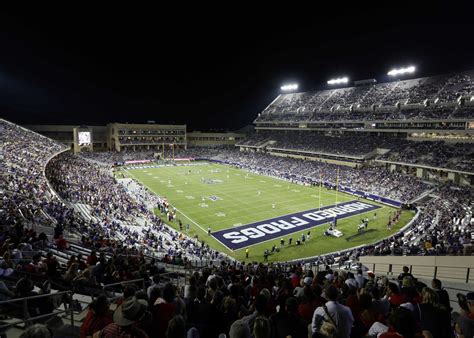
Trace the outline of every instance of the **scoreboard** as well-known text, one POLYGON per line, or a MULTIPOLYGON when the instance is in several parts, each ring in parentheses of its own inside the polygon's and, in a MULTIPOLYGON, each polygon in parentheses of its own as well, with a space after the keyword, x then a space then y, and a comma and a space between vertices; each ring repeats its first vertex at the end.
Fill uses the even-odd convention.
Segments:
POLYGON ((92 128, 81 126, 82 127, 77 127, 73 129, 74 137, 74 153, 76 153, 84 151, 93 151, 93 139, 92 128))

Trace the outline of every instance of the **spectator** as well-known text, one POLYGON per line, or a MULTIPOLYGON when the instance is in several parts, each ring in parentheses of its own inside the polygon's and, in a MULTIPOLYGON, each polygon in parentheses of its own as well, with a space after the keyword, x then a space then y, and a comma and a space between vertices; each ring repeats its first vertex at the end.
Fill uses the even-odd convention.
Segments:
MULTIPOLYGON (((297 337, 303 337, 307 336, 307 328, 308 324, 304 320, 298 313, 298 302, 295 298, 291 297, 286 300, 284 308, 280 308, 280 311, 270 317, 271 329, 272 335, 271 333, 272 338, 285 338, 289 336, 296 338, 297 337)), ((257 324, 254 324, 254 336, 257 337, 255 333, 255 329, 257 324)), ((263 317, 257 317, 260 318, 265 318, 263 317)))
POLYGON ((439 302, 445 309, 450 310, 451 310, 449 295, 446 290, 442 288, 442 283, 438 278, 437 280, 436 278, 432 280, 432 289, 437 293, 439 302))
POLYGON ((256 338, 270 338, 271 332, 269 320, 265 317, 264 316, 260 316, 256 318, 255 319, 253 327, 253 337, 256 338))
POLYGON ((34 324, 26 329, 20 336, 20 338, 52 338, 53 336, 52 332, 51 331, 46 325, 40 324, 34 324))
POLYGON ((91 337, 94 333, 101 330, 109 324, 113 322, 112 313, 109 308, 109 303, 106 296, 101 295, 96 299, 89 305, 89 309, 85 318, 81 326, 80 333, 81 338, 91 337))
POLYGON ((393 312, 389 319, 390 329, 386 332, 377 337, 384 338, 397 338, 401 337, 406 338, 414 338, 416 334, 416 323, 413 315, 410 310, 403 307, 400 307, 393 312))
POLYGON ((148 335, 142 330, 137 327, 135 323, 141 319, 146 314, 146 310, 148 305, 146 301, 137 299, 136 297, 130 297, 123 302, 115 311, 113 317, 113 323, 108 324, 105 328, 100 331, 98 337, 103 338, 115 338, 119 337, 142 338, 148 338, 148 335))
POLYGON ((256 298, 254 304, 254 312, 251 314, 242 318, 242 321, 246 323, 251 328, 253 327, 255 319, 260 316, 265 316, 266 314, 267 304, 268 300, 267 297, 262 294, 259 294, 256 298))
POLYGON ((409 271, 409 267, 407 266, 403 266, 403 272, 398 276, 398 280, 401 286, 404 277, 409 277, 413 280, 415 280, 413 276, 409 271))
POLYGON ((168 327, 169 321, 178 313, 177 304, 175 301, 176 296, 174 286, 168 282, 163 288, 162 293, 162 298, 158 298, 155 303, 152 310, 153 318, 153 331, 156 335, 156 337, 165 337, 165 333, 168 327))
POLYGON ((250 330, 249 326, 245 321, 241 320, 237 320, 231 325, 229 333, 229 338, 251 338, 250 330))
POLYGON ((453 313, 452 318, 455 323, 455 331, 460 338, 474 337, 474 292, 470 292, 465 295, 458 293, 457 295, 458 301, 461 311, 460 313, 453 313))
POLYGON ((338 290, 334 286, 330 286, 325 289, 325 296, 328 300, 326 304, 317 308, 314 313, 312 323, 312 333, 320 333, 323 326, 323 322, 332 323, 337 332, 338 336, 345 337, 349 337, 354 319, 352 314, 349 308, 338 303, 338 290))
POLYGON ((448 310, 440 305, 436 291, 425 286, 422 291, 422 303, 417 306, 415 310, 418 310, 418 318, 420 318, 420 324, 422 331, 428 331, 433 338, 449 337, 451 334, 451 328, 450 315, 448 310))
POLYGON ((169 321, 168 326, 166 332, 166 338, 182 338, 186 336, 186 331, 184 318, 180 315, 176 315, 169 321))

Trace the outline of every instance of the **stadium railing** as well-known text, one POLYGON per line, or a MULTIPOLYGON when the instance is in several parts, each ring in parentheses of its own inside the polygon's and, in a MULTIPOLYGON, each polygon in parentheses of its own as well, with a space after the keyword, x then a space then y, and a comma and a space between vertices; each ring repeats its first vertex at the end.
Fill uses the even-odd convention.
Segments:
POLYGON ((111 300, 116 300, 114 299, 121 297, 116 295, 116 291, 117 291, 115 287, 119 286, 122 287, 129 284, 134 285, 140 284, 142 285, 142 289, 146 292, 146 287, 145 280, 143 277, 142 279, 138 279, 123 281, 115 283, 107 284, 103 285, 102 289, 104 294, 107 294, 107 291, 111 292, 111 296, 107 297, 111 300), (111 289, 113 290, 108 290, 111 289))
POLYGON ((65 314, 70 315, 70 320, 71 326, 74 326, 74 311, 72 307, 68 307, 63 310, 56 309, 55 311, 50 313, 32 317, 31 318, 28 309, 28 301, 36 299, 46 298, 51 297, 55 297, 67 295, 70 300, 72 300, 73 291, 63 291, 61 292, 32 296, 0 301, 0 307, 3 308, 9 304, 13 304, 18 302, 22 302, 21 307, 24 319, 19 319, 13 322, 6 324, 0 325, 0 333, 3 332, 9 328, 24 323, 26 327, 31 326, 33 322, 38 320, 56 316, 61 314, 65 314))
POLYGON ((418 277, 430 279, 437 278, 446 281, 469 283, 474 283, 474 259, 470 256, 362 256, 359 260, 362 264, 378 274, 393 275, 401 274, 403 266, 409 266, 410 272, 418 277))

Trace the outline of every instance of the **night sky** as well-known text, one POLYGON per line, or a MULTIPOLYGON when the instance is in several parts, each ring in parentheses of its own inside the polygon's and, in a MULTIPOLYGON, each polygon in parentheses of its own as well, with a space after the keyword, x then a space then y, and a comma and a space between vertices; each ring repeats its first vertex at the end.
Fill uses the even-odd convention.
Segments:
POLYGON ((237 129, 249 124, 280 92, 279 87, 286 82, 297 81, 302 91, 325 88, 327 80, 332 77, 346 75, 352 80, 375 78, 380 82, 386 81, 386 72, 394 66, 416 65, 418 69, 417 76, 433 75, 446 72, 474 69, 473 19, 461 18, 470 11, 460 4, 448 9, 431 1, 428 9, 406 11, 403 7, 393 10, 358 4, 357 8, 314 9, 293 3, 282 6, 273 1, 268 8, 258 7, 235 8, 237 3, 230 3, 225 7, 207 7, 200 2, 196 9, 182 3, 172 9, 155 7, 136 9, 101 8, 63 9, 54 11, 0 12, 0 117, 22 124, 76 124, 103 125, 109 122, 128 122, 187 123, 189 130, 237 129))

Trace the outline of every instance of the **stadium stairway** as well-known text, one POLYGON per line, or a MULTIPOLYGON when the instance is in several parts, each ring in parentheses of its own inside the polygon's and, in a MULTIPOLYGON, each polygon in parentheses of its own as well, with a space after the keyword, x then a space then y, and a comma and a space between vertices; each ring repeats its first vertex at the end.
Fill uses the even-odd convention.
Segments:
POLYGON ((90 206, 86 204, 78 203, 69 203, 70 206, 85 220, 89 222, 90 221, 97 222, 99 221, 96 217, 92 216, 92 210, 90 206))
POLYGON ((430 196, 437 188, 436 186, 424 192, 413 200, 409 201, 410 204, 417 203, 423 204, 431 199, 430 196))

